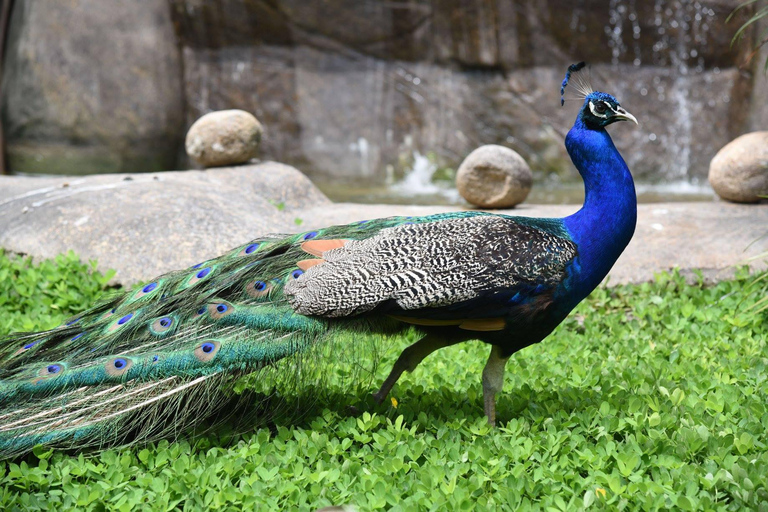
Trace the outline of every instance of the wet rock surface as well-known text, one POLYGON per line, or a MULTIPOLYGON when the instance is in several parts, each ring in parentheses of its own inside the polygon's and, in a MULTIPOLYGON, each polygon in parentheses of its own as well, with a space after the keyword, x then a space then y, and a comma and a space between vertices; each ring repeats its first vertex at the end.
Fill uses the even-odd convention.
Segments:
POLYGON ((459 192, 469 203, 484 208, 511 208, 524 201, 530 192, 533 179, 531 170, 523 158, 511 149, 497 145, 485 145, 471 152, 459 167, 456 177, 456 185, 459 192))
POLYGON ((134 174, 97 175, 86 177, 0 177, 0 247, 39 258, 49 258, 72 249, 85 260, 97 259, 101 269, 117 269, 116 282, 132 283, 217 256, 237 245, 269 232, 296 232, 296 220, 310 204, 317 208, 330 203, 303 174, 290 166, 266 162, 258 164, 198 171, 134 174))
POLYGON ((736 202, 751 203, 759 201, 761 197, 768 196, 768 131, 748 133, 741 136, 724 146, 711 161, 709 172, 709 181, 712 187, 719 196, 726 200, 736 202))
MULTIPOLYGON (((252 165, 196 171, 61 178, 0 177, 0 248, 46 259, 72 249, 85 260, 97 259, 101 269, 117 269, 116 282, 131 284, 211 258, 269 232, 295 233, 360 220, 399 215, 412 216, 460 210, 454 207, 345 204, 332 204, 297 169, 271 161, 252 165)), ((768 239, 764 237, 768 219, 768 204, 744 205, 718 202, 640 204, 636 236, 610 273, 610 284, 648 281, 657 272, 677 267, 692 277, 695 269, 701 269, 707 280, 719 280, 733 275, 735 265, 768 250, 768 239)), ((576 212, 580 205, 548 206, 522 204, 517 209, 495 212, 521 216, 560 217, 576 212)), ((765 266, 766 260, 757 260, 755 266, 765 266)))
POLYGON ((263 132, 263 127, 253 115, 244 111, 237 109, 212 112, 204 115, 191 126, 186 136, 185 147, 188 155, 197 163, 204 167, 215 167, 233 165, 244 163, 257 156, 263 132))

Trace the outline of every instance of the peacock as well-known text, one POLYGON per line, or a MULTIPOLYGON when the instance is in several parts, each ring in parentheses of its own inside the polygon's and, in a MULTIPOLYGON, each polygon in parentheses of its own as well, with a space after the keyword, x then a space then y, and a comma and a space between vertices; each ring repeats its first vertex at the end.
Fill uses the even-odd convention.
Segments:
MULTIPOLYGON (((68 449, 96 448, 172 436, 232 412, 222 391, 238 377, 253 375, 297 357, 311 362, 316 347, 333 343, 334 338, 371 332, 386 336, 408 329, 418 332, 418 340, 403 351, 374 397, 381 403, 399 379, 435 350, 469 340, 479 340, 490 345, 490 354, 482 373, 484 411, 491 426, 496 422, 496 396, 502 388, 505 365, 512 354, 545 338, 603 279, 633 236, 636 222, 636 195, 630 171, 605 128, 616 121, 637 121, 612 95, 591 90, 583 62, 569 66, 560 89, 562 106, 569 81, 583 103, 564 145, 585 183, 585 199, 582 209, 566 218, 526 218, 472 211, 367 220, 289 235, 270 235, 248 242, 219 257, 159 277, 128 292, 106 296, 82 314, 47 332, 15 333, 0 340, 0 458, 21 456, 39 444, 68 449)), ((301 372, 284 378, 302 380, 301 372)))

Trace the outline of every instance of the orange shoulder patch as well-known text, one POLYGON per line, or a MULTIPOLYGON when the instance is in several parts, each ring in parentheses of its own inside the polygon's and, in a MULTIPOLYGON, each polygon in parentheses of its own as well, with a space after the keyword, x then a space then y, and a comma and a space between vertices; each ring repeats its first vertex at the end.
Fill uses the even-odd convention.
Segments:
POLYGON ((307 259, 305 260, 298 261, 296 265, 303 271, 305 271, 310 268, 314 266, 326 262, 322 259, 307 259))
POLYGON ((314 240, 303 242, 301 245, 301 249, 305 252, 314 256, 321 257, 324 252, 344 246, 349 240, 339 239, 332 239, 328 240, 314 240))

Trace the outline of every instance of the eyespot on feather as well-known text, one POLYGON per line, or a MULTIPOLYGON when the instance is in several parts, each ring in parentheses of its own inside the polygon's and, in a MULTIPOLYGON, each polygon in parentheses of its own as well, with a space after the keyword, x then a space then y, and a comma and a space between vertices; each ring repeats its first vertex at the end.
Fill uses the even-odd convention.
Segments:
POLYGON ((13 355, 13 357, 17 356, 18 355, 29 350, 39 343, 45 340, 35 340, 24 345, 17 350, 13 355))
POLYGON ((152 282, 147 284, 135 292, 133 296, 133 300, 141 298, 154 293, 159 289, 161 282, 152 282))
POLYGON ((210 316, 214 319, 219 319, 234 313, 235 309, 231 304, 227 302, 222 301, 217 303, 209 304, 207 307, 210 316))
POLYGON ((201 343, 195 348, 194 353, 195 357, 200 361, 206 363, 211 361, 214 359, 220 348, 220 343, 214 340, 210 340, 201 343))
POLYGON ((105 365, 105 370, 108 375, 112 377, 119 377, 124 375, 132 366, 133 362, 130 358, 122 357, 117 357, 108 361, 105 365))
POLYGON ((261 298, 267 296, 273 287, 272 283, 268 283, 261 280, 257 280, 246 285, 245 291, 250 297, 257 298, 261 298))
POLYGON ((257 251, 260 247, 262 243, 256 242, 249 244, 244 248, 240 251, 239 255, 243 256, 250 255, 257 251))
POLYGON ((193 285, 200 281, 209 277, 213 272, 213 267, 206 267, 201 269, 197 270, 190 275, 186 282, 186 285, 189 286, 193 285))
POLYGON ((164 316, 153 321, 150 327, 151 332, 155 334, 161 334, 167 331, 172 328, 175 322, 171 316, 164 316))
POLYGON ((138 310, 131 313, 129 313, 123 316, 109 326, 106 331, 108 333, 114 332, 119 329, 124 327, 133 321, 138 315, 138 310))
POLYGON ((66 369, 63 365, 58 363, 54 363, 45 366, 39 370, 38 369, 37 375, 44 378, 53 377, 60 375, 66 369))

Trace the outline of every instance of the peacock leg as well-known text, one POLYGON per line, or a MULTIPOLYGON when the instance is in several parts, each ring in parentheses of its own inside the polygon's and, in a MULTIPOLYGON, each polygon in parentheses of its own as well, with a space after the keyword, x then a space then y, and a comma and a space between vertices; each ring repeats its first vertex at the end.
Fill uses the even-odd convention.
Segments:
POLYGON ((482 375, 484 404, 484 408, 488 421, 491 426, 495 426, 496 414, 496 404, 495 400, 496 394, 502 390, 505 366, 509 358, 505 358, 501 357, 501 348, 493 344, 490 355, 482 375))
POLYGON ((372 394, 379 404, 382 403, 404 371, 412 372, 422 360, 430 354, 439 349, 458 343, 461 340, 450 340, 443 337, 435 336, 428 334, 402 351, 394 365, 390 373, 378 391, 372 394))

